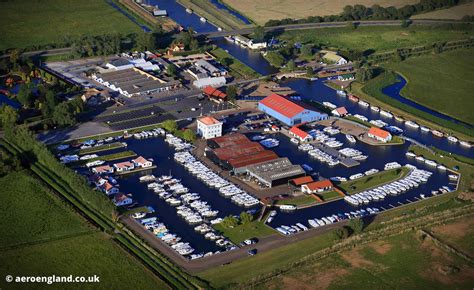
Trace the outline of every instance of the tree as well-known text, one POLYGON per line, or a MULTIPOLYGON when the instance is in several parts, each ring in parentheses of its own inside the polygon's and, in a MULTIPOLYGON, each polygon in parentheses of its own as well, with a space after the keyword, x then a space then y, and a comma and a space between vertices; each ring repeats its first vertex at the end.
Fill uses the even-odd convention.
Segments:
POLYGON ((140 32, 136 40, 136 49, 140 51, 153 50, 156 48, 155 41, 155 39, 152 33, 142 32, 140 32))
POLYGON ((345 225, 344 227, 336 229, 334 232, 334 236, 336 240, 341 240, 346 238, 350 236, 349 230, 345 225))
POLYGON ((183 137, 186 141, 193 142, 196 140, 196 135, 194 131, 190 129, 186 129, 183 133, 183 137))
POLYGON ((254 29, 253 33, 253 37, 255 41, 262 41, 264 40, 266 35, 264 27, 260 26, 256 26, 254 29))
POLYGON ((314 71, 312 67, 310 66, 309 65, 306 69, 306 73, 307 77, 313 77, 314 75, 314 71))
POLYGON ((19 89, 17 96, 16 96, 18 101, 26 108, 31 106, 34 100, 34 96, 31 89, 29 88, 31 87, 25 84, 22 84, 19 89))
POLYGON ((171 63, 167 65, 166 70, 167 74, 174 77, 175 75, 176 77, 177 71, 177 67, 173 64, 171 63))
POLYGON ((403 19, 401 25, 402 28, 407 28, 411 23, 412 22, 406 19, 403 19))
POLYGON ((285 59, 279 52, 275 51, 268 51, 265 56, 268 61, 274 66, 276 67, 280 67, 285 63, 285 59))
POLYGON ((235 216, 229 215, 223 219, 222 223, 225 227, 232 228, 238 225, 238 220, 235 216))
POLYGON ((73 111, 74 110, 67 102, 63 102, 56 106, 54 110, 52 118, 54 123, 60 126, 67 126, 74 125, 76 122, 75 115, 73 111))
POLYGON ((358 218, 350 220, 349 225, 349 226, 355 234, 361 233, 363 231, 364 227, 364 222, 361 218, 358 218))
POLYGON ((253 218, 254 217, 250 214, 246 212, 242 212, 240 215, 240 218, 241 224, 247 224, 251 222, 252 222, 253 218))
POLYGON ((190 40, 189 46, 190 50, 197 50, 199 47, 199 43, 197 39, 194 38, 190 40))
POLYGON ((369 67, 362 67, 358 69, 356 73, 356 77, 357 81, 362 82, 366 82, 371 79, 373 78, 373 69, 369 67))
POLYGON ((227 93, 228 100, 233 100, 231 101, 235 100, 235 99, 237 95, 237 90, 236 86, 232 85, 228 85, 230 86, 227 86, 226 91, 226 95, 227 93))
POLYGON ((17 171, 21 168, 21 164, 19 159, 14 156, 12 156, 2 149, 0 149, 0 177, 4 176, 12 172, 13 171, 17 171))
POLYGON ((288 62, 286 66, 289 71, 294 71, 296 68, 296 64, 294 60, 292 59, 289 61, 288 62))
POLYGON ((0 105, 0 126, 4 128, 13 126, 16 122, 18 118, 18 112, 10 106, 6 105, 2 105, 1 107, 0 105))
POLYGON ((219 60, 219 62, 223 65, 227 67, 229 67, 232 63, 233 65, 233 59, 228 57, 225 57, 219 60))
POLYGON ((172 133, 176 131, 178 128, 178 126, 175 120, 167 120, 163 122, 162 125, 165 130, 172 133))
POLYGON ((309 44, 307 44, 302 46, 300 52, 301 50, 301 55, 304 57, 311 57, 313 54, 312 46, 309 44))
POLYGON ((350 21, 348 22, 347 23, 347 27, 354 30, 358 27, 357 26, 355 22, 350 21))

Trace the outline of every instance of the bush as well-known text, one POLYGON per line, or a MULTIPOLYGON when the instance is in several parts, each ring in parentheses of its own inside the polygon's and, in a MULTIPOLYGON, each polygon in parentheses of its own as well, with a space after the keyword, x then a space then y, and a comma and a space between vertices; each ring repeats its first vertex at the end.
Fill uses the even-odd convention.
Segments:
POLYGON ((344 227, 336 229, 334 232, 335 241, 336 240, 341 240, 346 238, 349 237, 350 233, 349 228, 345 226, 344 227))
POLYGON ((349 226, 355 234, 358 234, 362 232, 364 228, 364 222, 361 218, 358 218, 350 220, 349 225, 349 226))

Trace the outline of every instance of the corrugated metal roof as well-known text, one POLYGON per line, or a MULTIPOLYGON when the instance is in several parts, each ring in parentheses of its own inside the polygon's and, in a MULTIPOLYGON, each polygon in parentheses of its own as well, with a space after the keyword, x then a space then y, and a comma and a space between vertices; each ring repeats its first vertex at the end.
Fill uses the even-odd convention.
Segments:
POLYGON ((262 100, 260 103, 289 118, 291 118, 300 113, 304 111, 305 109, 304 107, 289 100, 279 95, 274 93, 262 100))

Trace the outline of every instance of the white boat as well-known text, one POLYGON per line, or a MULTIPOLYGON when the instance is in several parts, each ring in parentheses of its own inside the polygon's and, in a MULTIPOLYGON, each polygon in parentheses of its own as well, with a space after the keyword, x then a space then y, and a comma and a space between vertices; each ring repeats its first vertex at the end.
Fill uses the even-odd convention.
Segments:
POLYGON ((144 175, 146 176, 141 176, 139 179, 140 182, 146 182, 153 181, 157 178, 153 175, 144 175))
POLYGON ((423 132, 430 132, 430 129, 429 128, 424 126, 420 126, 420 130, 423 132))
POLYGON ((371 106, 370 109, 376 112, 379 112, 380 110, 380 108, 376 106, 371 106))
POLYGON ((330 108, 333 109, 337 108, 338 107, 334 104, 330 102, 323 102, 323 106, 324 104, 325 106, 330 108))
POLYGON ((380 110, 380 115, 384 116, 388 118, 392 118, 393 116, 390 112, 382 110, 380 110))
POLYGON ((291 138, 290 141, 295 144, 298 144, 299 142, 299 140, 295 138, 291 138))
POLYGON ((444 171, 447 169, 446 167, 442 165, 438 165, 437 168, 438 169, 444 171))
POLYGON ((453 136, 449 136, 447 137, 448 141, 455 143, 459 142, 457 141, 459 140, 455 137, 453 136))
POLYGON ((292 205, 281 205, 280 208, 280 210, 285 211, 292 211, 296 210, 296 206, 292 205))
POLYGON ((356 141, 355 137, 351 135, 347 134, 345 136, 348 141, 352 143, 355 143, 356 141))
POLYGON ((250 138, 252 139, 250 140, 255 141, 260 141, 266 138, 264 137, 266 136, 260 135, 256 135, 250 138))
POLYGON ((405 124, 406 126, 417 129, 419 128, 419 125, 416 123, 412 121, 406 121, 405 124))
POLYGON ((447 176, 449 177, 448 178, 451 180, 457 181, 458 179, 458 175, 452 174, 447 176))
POLYGON ((206 22, 207 21, 204 17, 200 17, 200 21, 202 22, 206 22))
POLYGON ((342 96, 344 96, 345 98, 346 94, 345 92, 341 90, 337 90, 336 94, 337 92, 337 95, 342 96))
POLYGON ((469 142, 465 141, 461 141, 459 142, 461 146, 464 146, 470 148, 472 146, 469 142))
POLYGON ((189 8, 186 8, 186 12, 191 14, 192 12, 193 14, 193 10, 189 8))
POLYGON ((432 130, 431 132, 434 136, 438 137, 442 137, 445 135, 441 132, 436 130, 432 130))
POLYGON ((354 180, 360 178, 364 176, 364 174, 360 173, 352 175, 348 178, 351 180, 354 180))
POLYGON ((406 155, 408 157, 417 157, 415 156, 417 155, 412 152, 406 152, 405 156, 406 155))
POLYGON ((369 107, 370 105, 370 104, 364 101, 361 100, 357 103, 360 105, 364 107, 369 107))

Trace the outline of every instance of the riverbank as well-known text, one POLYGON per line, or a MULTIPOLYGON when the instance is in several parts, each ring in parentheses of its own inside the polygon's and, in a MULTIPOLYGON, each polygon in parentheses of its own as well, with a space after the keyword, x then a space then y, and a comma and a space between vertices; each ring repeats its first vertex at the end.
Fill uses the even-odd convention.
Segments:
POLYGON ((209 52, 221 63, 230 62, 229 66, 231 75, 236 78, 251 79, 260 77, 261 75, 251 68, 243 63, 227 52, 221 48, 217 48, 209 52))
POLYGON ((370 103, 371 105, 378 106, 395 114, 404 117, 405 119, 414 121, 424 126, 440 131, 453 134, 464 140, 470 141, 474 141, 474 132, 466 134, 466 130, 464 126, 458 125, 446 120, 444 120, 435 117, 430 114, 401 103, 382 93, 382 89, 398 81, 394 75, 384 75, 382 74, 365 84, 357 82, 352 83, 349 89, 350 93, 357 96, 370 103))

